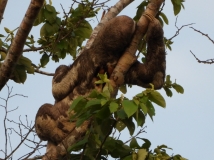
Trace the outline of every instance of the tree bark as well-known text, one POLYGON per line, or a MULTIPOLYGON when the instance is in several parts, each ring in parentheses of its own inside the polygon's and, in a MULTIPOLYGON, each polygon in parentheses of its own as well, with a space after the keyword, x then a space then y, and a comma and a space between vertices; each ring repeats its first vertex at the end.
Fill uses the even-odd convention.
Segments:
POLYGON ((0 6, 0 25, 1 23, 1 22, 3 18, 4 13, 7 3, 8 0, 2 0, 0 6))
POLYGON ((43 6, 44 0, 32 0, 22 21, 15 37, 11 45, 3 64, 1 65, 0 72, 0 90, 3 88, 9 79, 10 76, 14 70, 14 68, 19 58, 22 54, 22 53, 24 46, 24 45, 35 20, 42 6, 43 6))

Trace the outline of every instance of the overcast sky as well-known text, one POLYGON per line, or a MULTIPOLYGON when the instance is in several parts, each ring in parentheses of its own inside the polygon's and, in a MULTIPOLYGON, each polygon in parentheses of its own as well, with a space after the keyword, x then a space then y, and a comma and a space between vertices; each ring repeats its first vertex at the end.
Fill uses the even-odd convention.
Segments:
MULTIPOLYGON (((168 98, 162 89, 161 92, 165 98, 167 105, 165 109, 156 106, 156 115, 153 123, 148 117, 146 123, 146 133, 140 135, 144 138, 148 138, 152 143, 152 149, 158 145, 164 144, 174 149, 169 153, 179 154, 191 160, 214 160, 213 150, 214 146, 214 115, 214 102, 213 98, 214 84, 214 73, 213 75, 214 65, 199 64, 190 53, 190 49, 202 60, 214 58, 214 45, 205 37, 195 32, 188 27, 182 29, 178 37, 175 38, 172 47, 172 51, 167 50, 167 68, 166 72, 171 75, 172 80, 183 86, 185 90, 184 94, 179 94, 173 91, 173 97, 168 98)), ((34 121, 35 115, 39 107, 45 103, 55 103, 51 91, 51 83, 52 77, 43 76, 35 73, 35 75, 29 75, 25 84, 17 84, 12 81, 8 82, 9 87, 13 87, 13 93, 22 94, 28 96, 28 98, 19 97, 15 97, 8 102, 9 109, 13 109, 19 107, 17 111, 9 114, 9 118, 17 122, 20 114, 24 122, 25 115, 28 115, 28 119, 34 121)), ((210 37, 214 39, 214 33, 213 12, 214 1, 210 0, 198 1, 200 0, 193 1, 187 0, 184 4, 186 10, 182 10, 178 18, 178 27, 191 23, 195 23, 193 26, 197 29, 209 34, 210 37)), ((9 1, 5 13, 4 18, 0 26, 0 34, 7 35, 4 31, 4 26, 12 30, 18 27, 28 7, 30 0, 23 0, 21 1, 9 1)), ((166 5, 164 8, 164 12, 169 19, 169 25, 164 26, 165 37, 170 38, 175 34, 176 30, 174 25, 175 19, 170 1, 166 0, 166 5)), ((135 1, 120 13, 134 18, 136 12, 136 8, 139 2, 135 1)), ((66 60, 56 64, 51 62, 43 71, 54 72, 56 67, 60 64, 72 64, 71 57, 66 57, 66 60)), ((53 0, 53 3, 58 11, 63 13, 59 3, 63 3, 64 9, 68 11, 71 1, 65 1, 60 2, 53 0)), ((35 65, 39 63, 38 53, 35 52, 23 53, 32 60, 35 65)), ((4 109, 0 107, 0 137, 4 137, 3 121, 4 115, 4 109)), ((133 87, 126 96, 130 98, 144 89, 137 87, 133 87)), ((25 154, 28 149, 24 145, 21 150, 16 153, 14 160, 25 154)), ((12 134, 11 139, 14 148, 21 140, 12 134)), ((35 35, 35 39, 39 37, 39 26, 32 30, 31 34, 35 35)), ((0 93, 0 97, 4 98, 8 95, 6 86, 0 93)), ((4 148, 4 138, 0 139, 0 150, 4 148)), ((122 138, 128 139, 130 135, 126 134, 122 138)), ((97 23, 97 21, 92 21, 93 28, 97 23)), ((110 7, 116 2, 112 1, 109 5, 110 7)), ((4 156, 0 151, 0 159, 4 156)), ((4 105, 3 101, 0 100, 0 104, 4 105)))

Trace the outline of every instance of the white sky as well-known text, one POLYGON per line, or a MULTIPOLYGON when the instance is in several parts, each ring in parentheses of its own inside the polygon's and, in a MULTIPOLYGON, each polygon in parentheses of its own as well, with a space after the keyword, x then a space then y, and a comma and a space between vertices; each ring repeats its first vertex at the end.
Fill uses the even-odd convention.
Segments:
MULTIPOLYGON (((156 115, 153 123, 148 117, 146 123, 146 132, 140 136, 150 139, 153 148, 158 145, 165 144, 173 149, 172 153, 181 155, 191 160, 202 160, 200 159, 210 160, 214 159, 213 149, 214 147, 214 127, 212 123, 214 122, 214 111, 213 96, 214 84, 213 86, 214 75, 212 71, 214 70, 214 65, 198 64, 190 52, 191 49, 202 61, 214 57, 213 51, 214 45, 207 38, 195 32, 188 27, 182 29, 180 35, 174 39, 174 43, 172 46, 172 51, 167 51, 167 74, 171 75, 172 80, 176 79, 176 82, 184 87, 185 91, 184 95, 173 92, 173 98, 168 98, 162 89, 161 94, 164 95, 167 105, 166 110, 156 106, 156 115)), ((36 74, 34 75, 28 75, 28 78, 24 85, 15 83, 9 80, 8 85, 13 88, 13 93, 22 94, 28 96, 28 98, 19 97, 15 97, 9 101, 8 105, 10 110, 19 106, 18 111, 9 114, 9 118, 17 122, 20 114, 24 123, 25 115, 28 115, 28 119, 34 121, 35 115, 39 107, 45 103, 55 103, 51 91, 51 77, 36 74)), ((214 10, 213 12, 214 1, 208 0, 198 1, 186 1, 184 4, 186 9, 181 11, 178 18, 178 27, 191 23, 197 23, 193 26, 207 34, 214 39, 213 26, 214 28, 213 18, 214 10)), ((5 13, 5 18, 0 26, 0 34, 6 34, 3 28, 7 27, 12 30, 19 26, 22 19, 29 4, 30 0, 24 0, 20 1, 9 1, 5 13)), ((166 0, 166 5, 163 11, 169 19, 169 25, 164 27, 165 37, 170 38, 175 34, 176 30, 174 26, 175 19, 170 1, 166 0)), ((120 13, 132 17, 136 14, 137 0, 120 13)), ((64 1, 60 2, 53 0, 53 2, 58 11, 62 13, 62 10, 59 4, 61 2, 66 11, 69 8, 71 1, 64 1)), ((4 137, 3 119, 4 117, 4 109, 0 107, 0 137, 4 137)), ((25 56, 30 57, 34 64, 39 64, 38 53, 34 52, 24 53, 25 56)), ((130 98, 144 89, 137 87, 133 87, 126 96, 130 98)), ((15 155, 14 160, 25 154, 28 149, 24 145, 15 155)), ((43 71, 53 72, 59 64, 50 63, 43 71)), ((14 148, 20 142, 20 138, 15 136, 13 132, 11 139, 14 148)), ((0 93, 0 97, 4 98, 8 95, 6 86, 0 93)), ((31 34, 38 35, 34 38, 39 37, 39 27, 32 29, 31 34)), ((68 64, 72 63, 72 58, 68 57, 60 63, 68 64)), ((4 148, 4 138, 0 139, 0 150, 4 148)), ((125 134, 122 138, 129 139, 129 135, 125 134)), ((92 25, 96 26, 97 22, 92 20, 92 25)), ((116 1, 112 1, 109 6, 113 5, 116 1)), ((3 154, 0 151, 0 158, 3 158, 3 154)), ((0 104, 4 105, 3 101, 0 100, 0 104)))

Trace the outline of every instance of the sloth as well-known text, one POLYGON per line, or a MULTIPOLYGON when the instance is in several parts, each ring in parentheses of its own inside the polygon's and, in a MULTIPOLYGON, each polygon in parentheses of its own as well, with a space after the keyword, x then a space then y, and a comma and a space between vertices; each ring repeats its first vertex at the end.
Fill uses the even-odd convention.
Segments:
MULTIPOLYGON (((75 123, 70 123, 69 118, 68 109, 74 98, 75 98, 79 95, 86 95, 92 90, 96 88, 95 81, 97 75, 101 70, 110 74, 112 73, 107 70, 115 67, 118 61, 123 54, 126 48, 129 47, 136 29, 136 24, 130 17, 124 16, 118 16, 108 21, 106 25, 99 31, 92 45, 89 49, 85 49, 78 57, 71 66, 61 65, 56 70, 52 82, 52 92, 55 99, 55 104, 45 104, 41 106, 37 113, 35 123, 36 132, 41 139, 51 141, 57 145, 60 142, 73 131, 75 127, 75 123)), ((165 75, 165 50, 163 36, 163 30, 161 25, 157 19, 150 22, 147 32, 147 54, 144 63, 137 61, 133 64, 125 75, 125 84, 137 85, 143 87, 150 87, 150 83, 153 83, 155 89, 159 89, 163 86, 165 75)))
MULTIPOLYGON (((90 90, 95 87, 92 79, 97 76, 98 72, 102 69, 106 70, 110 67, 114 67, 121 56, 130 43, 132 39, 136 26, 134 21, 130 18, 126 16, 118 16, 118 17, 111 19, 101 30, 98 34, 95 40, 90 49, 86 50, 78 57, 72 65, 68 66, 62 65, 57 68, 52 83, 52 92, 54 97, 56 101, 60 101, 71 93, 82 95, 85 95, 86 90, 90 90)), ((153 26, 150 25, 147 35, 148 49, 145 64, 142 64, 137 60, 130 69, 125 78, 125 83, 137 85, 144 87, 149 87, 149 83, 152 83, 155 78, 155 74, 160 71, 163 75, 162 74, 162 79, 158 78, 163 84, 165 73, 165 55, 163 37, 163 33, 162 28, 159 22, 155 21, 156 23, 152 22, 153 26)), ((162 88, 162 85, 155 85, 156 89, 162 88)))

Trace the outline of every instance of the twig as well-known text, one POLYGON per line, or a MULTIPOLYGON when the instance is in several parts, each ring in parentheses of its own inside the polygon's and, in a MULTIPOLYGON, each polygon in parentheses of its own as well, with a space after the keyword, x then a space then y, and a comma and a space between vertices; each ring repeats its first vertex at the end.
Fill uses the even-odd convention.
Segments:
POLYGON ((27 156, 23 159, 28 159, 34 152, 35 154, 35 151, 39 148, 41 143, 42 143, 42 140, 40 140, 38 144, 32 149, 34 150, 27 155, 29 156, 27 156))
POLYGON ((125 144, 129 142, 134 138, 135 138, 140 134, 145 132, 145 128, 147 127, 143 127, 143 128, 139 130, 139 131, 136 135, 131 137, 130 139, 123 143, 125 144))
POLYGON ((9 155, 4 158, 6 159, 12 156, 14 152, 18 149, 28 136, 31 132, 33 130, 34 126, 29 130, 29 131, 24 138, 17 146, 9 155))
POLYGON ((183 25, 179 28, 178 29, 177 22, 178 17, 176 17, 175 26, 177 29, 176 33, 175 34, 175 35, 168 39, 170 40, 170 41, 177 36, 178 36, 182 28, 183 29, 185 27, 195 24, 196 23, 192 23, 184 25, 183 25))
POLYGON ((200 31, 195 29, 196 28, 191 27, 190 28, 199 33, 203 35, 204 36, 206 36, 214 45, 214 40, 209 37, 208 34, 206 34, 200 31))
POLYGON ((203 61, 197 58, 195 54, 190 50, 190 51, 195 58, 198 62, 199 63, 209 64, 213 64, 214 63, 214 59, 210 59, 203 61))

